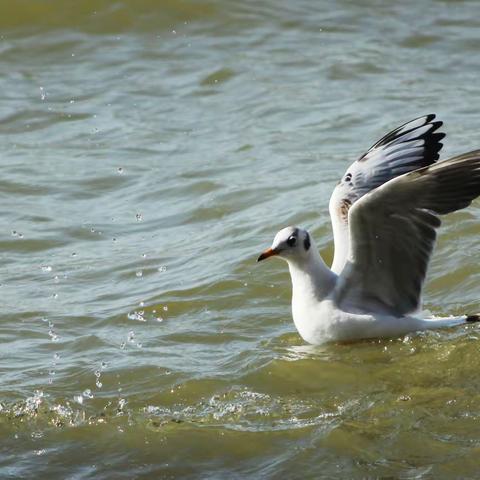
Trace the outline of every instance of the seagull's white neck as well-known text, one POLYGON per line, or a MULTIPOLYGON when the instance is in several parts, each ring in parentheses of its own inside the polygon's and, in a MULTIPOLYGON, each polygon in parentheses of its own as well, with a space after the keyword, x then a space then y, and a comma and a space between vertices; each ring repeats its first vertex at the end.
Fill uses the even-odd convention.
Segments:
POLYGON ((308 255, 298 255, 287 257, 292 283, 292 315, 297 330, 304 340, 310 343, 319 343, 319 338, 328 338, 329 302, 324 302, 335 287, 338 277, 326 266, 312 240, 308 255))
POLYGON ((325 298, 331 292, 335 285, 338 276, 330 270, 326 265, 314 245, 312 244, 311 251, 307 258, 291 258, 287 260, 289 267, 292 283, 292 303, 302 303, 319 302, 325 298))

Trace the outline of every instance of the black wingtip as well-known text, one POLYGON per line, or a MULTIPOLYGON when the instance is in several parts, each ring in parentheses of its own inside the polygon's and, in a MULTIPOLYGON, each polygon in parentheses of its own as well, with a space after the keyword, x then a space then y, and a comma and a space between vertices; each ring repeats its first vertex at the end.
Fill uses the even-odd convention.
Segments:
POLYGON ((479 322, 480 320, 480 314, 476 314, 472 315, 467 315, 466 318, 466 322, 471 323, 479 322))
POLYGON ((430 123, 434 128, 431 130, 432 132, 438 129, 443 126, 443 121, 437 120, 438 121, 433 121, 427 122, 425 123, 430 123))

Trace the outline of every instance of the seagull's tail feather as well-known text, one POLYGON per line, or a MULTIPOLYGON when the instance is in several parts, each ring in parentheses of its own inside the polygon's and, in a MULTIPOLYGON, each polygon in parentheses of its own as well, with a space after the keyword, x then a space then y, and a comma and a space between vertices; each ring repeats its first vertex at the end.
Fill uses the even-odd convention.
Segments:
POLYGON ((422 323, 425 329, 433 329, 445 327, 453 327, 458 326, 464 324, 471 323, 480 322, 480 313, 478 314, 468 314, 459 316, 439 317, 434 317, 424 318, 422 323))

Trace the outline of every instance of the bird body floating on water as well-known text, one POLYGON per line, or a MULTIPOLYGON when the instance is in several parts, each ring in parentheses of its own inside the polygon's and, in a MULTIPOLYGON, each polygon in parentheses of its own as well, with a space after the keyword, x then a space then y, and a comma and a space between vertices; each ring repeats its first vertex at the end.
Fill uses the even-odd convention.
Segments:
POLYGON ((302 228, 288 226, 277 233, 271 247, 259 255, 258 262, 275 255, 287 261, 292 279, 292 312, 295 325, 303 339, 313 345, 329 341, 351 341, 360 339, 399 336, 414 331, 457 325, 480 320, 479 314, 436 318, 421 318, 421 290, 436 237, 436 231, 441 223, 439 216, 467 207, 480 193, 480 149, 437 163, 445 134, 438 131, 443 124, 432 114, 408 122, 387 134, 351 165, 334 190, 329 205, 334 237, 335 249, 332 265, 329 269, 320 255, 310 234, 302 228))

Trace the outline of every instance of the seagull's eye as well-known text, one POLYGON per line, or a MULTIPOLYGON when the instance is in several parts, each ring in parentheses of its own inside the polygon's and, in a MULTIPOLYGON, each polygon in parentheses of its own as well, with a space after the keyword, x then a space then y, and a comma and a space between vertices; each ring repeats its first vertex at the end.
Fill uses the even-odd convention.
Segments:
POLYGON ((287 243, 290 247, 292 247, 296 245, 297 238, 294 236, 290 236, 287 240, 286 244, 287 243))

